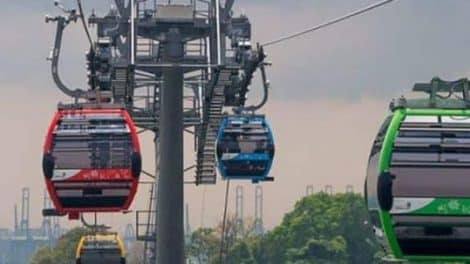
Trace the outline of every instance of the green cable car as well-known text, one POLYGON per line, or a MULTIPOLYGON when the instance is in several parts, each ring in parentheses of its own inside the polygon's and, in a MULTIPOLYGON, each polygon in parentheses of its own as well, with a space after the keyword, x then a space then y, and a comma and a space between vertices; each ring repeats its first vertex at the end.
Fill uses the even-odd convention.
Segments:
POLYGON ((391 103, 391 112, 379 130, 374 142, 369 159, 365 189, 366 201, 374 230, 381 243, 397 260, 422 261, 470 261, 470 109, 469 82, 465 79, 453 82, 446 82, 434 77, 431 83, 414 85, 413 91, 427 93, 429 98, 408 100, 403 97, 391 103))

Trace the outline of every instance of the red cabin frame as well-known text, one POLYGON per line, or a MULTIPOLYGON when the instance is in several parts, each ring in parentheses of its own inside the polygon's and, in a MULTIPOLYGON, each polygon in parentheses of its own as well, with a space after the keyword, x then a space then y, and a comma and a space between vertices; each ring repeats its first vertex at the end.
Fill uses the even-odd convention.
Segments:
MULTIPOLYGON (((52 152, 54 136, 54 133, 59 123, 65 115, 96 114, 120 114, 129 129, 132 151, 138 155, 138 174, 134 175, 131 167, 125 168, 82 168, 76 173, 64 179, 55 179, 52 175, 49 177, 45 177, 47 189, 58 214, 64 215, 68 214, 70 219, 77 219, 81 213, 90 212, 117 212, 127 210, 130 206, 136 195, 141 167, 140 145, 136 127, 131 117, 126 109, 105 109, 86 108, 82 109, 60 109, 55 113, 47 130, 47 134, 43 150, 44 157, 52 152), (66 191, 89 188, 91 187, 100 190, 113 191, 113 188, 129 188, 128 194, 122 206, 105 206, 101 205, 82 207, 84 206, 70 207, 63 206, 58 194, 58 186, 66 191)), ((99 198, 95 201, 99 202, 99 198)))

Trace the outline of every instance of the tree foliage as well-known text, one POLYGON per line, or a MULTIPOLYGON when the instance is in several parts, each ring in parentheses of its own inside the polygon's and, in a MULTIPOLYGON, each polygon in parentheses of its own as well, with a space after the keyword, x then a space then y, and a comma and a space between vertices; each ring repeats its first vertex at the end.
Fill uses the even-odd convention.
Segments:
MULTIPOLYGON (((285 215, 281 224, 262 236, 258 236, 251 232, 233 231, 234 225, 229 222, 228 226, 229 234, 229 246, 226 252, 224 263, 243 263, 247 264, 264 263, 293 263, 297 264, 318 263, 322 264, 345 263, 373 263, 374 257, 379 250, 372 232, 365 224, 368 218, 366 209, 361 196, 357 194, 342 194, 330 195, 323 193, 319 193, 304 198, 297 202, 293 210, 285 215), (243 235, 235 237, 234 233, 243 235)), ((188 246, 188 256, 196 263, 219 263, 218 255, 220 247, 220 228, 198 230, 193 234, 193 238, 188 246)))
POLYGON ((30 262, 30 264, 48 264, 53 263, 54 259, 53 257, 52 250, 48 247, 44 247, 37 250, 30 262))
POLYGON ((220 245, 220 234, 215 229, 207 228, 201 228, 192 233, 190 241, 191 241, 187 246, 186 252, 188 258, 193 259, 195 263, 214 263, 217 261, 220 245))

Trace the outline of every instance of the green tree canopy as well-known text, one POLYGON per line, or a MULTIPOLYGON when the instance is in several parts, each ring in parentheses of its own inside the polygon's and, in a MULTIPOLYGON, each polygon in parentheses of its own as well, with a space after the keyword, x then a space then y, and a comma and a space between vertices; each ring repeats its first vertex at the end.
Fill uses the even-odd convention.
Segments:
MULTIPOLYGON (((372 231, 365 223, 368 217, 362 196, 355 194, 343 194, 329 195, 325 193, 319 193, 304 198, 297 202, 293 210, 285 215, 281 224, 263 236, 257 236, 252 232, 238 232, 244 235, 231 242, 224 263, 243 263, 247 264, 264 263, 294 263, 298 264, 315 263, 325 264, 358 263, 372 263, 379 249, 372 231)), ((197 263, 219 263, 217 255, 219 251, 220 239, 220 231, 216 229, 205 229, 196 231, 189 246, 188 254, 197 263), (201 251, 207 258, 203 261, 198 261, 201 251)))
POLYGON ((325 193, 318 193, 302 199, 295 206, 294 210, 286 214, 281 224, 275 228, 259 241, 259 253, 255 255, 259 263, 371 263, 378 249, 378 245, 369 241, 376 241, 372 232, 364 223, 369 218, 361 196, 357 194, 343 194, 329 195, 325 193))

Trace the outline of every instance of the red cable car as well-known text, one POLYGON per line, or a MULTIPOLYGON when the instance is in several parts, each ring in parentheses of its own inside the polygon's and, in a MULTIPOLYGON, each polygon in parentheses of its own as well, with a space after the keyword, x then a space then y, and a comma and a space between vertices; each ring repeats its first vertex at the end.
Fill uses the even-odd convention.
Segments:
POLYGON ((77 219, 81 212, 115 212, 127 210, 132 202, 137 191, 138 181, 141 170, 141 160, 139 140, 135 126, 128 112, 124 109, 108 109, 84 108, 82 109, 60 109, 55 113, 47 132, 42 165, 48 191, 56 209, 57 214, 68 214, 70 219, 77 219))

